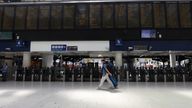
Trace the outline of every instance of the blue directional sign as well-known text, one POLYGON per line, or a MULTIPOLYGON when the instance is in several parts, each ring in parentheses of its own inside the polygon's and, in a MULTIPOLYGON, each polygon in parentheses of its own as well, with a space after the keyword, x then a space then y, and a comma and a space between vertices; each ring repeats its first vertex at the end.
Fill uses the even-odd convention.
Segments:
POLYGON ((123 44, 123 43, 122 39, 116 39, 115 41, 115 45, 118 46, 122 46, 123 44))
POLYGON ((16 40, 16 47, 25 47, 25 41, 20 40, 16 40))
POLYGON ((51 51, 66 51, 67 45, 63 44, 53 44, 55 45, 51 45, 51 51))

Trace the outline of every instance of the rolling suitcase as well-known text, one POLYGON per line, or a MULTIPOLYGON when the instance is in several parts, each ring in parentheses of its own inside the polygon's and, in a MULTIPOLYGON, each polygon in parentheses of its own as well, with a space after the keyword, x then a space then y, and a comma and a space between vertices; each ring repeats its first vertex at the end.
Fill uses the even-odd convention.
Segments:
POLYGON ((115 79, 113 75, 109 75, 109 78, 112 82, 114 87, 117 88, 118 84, 117 80, 115 79))

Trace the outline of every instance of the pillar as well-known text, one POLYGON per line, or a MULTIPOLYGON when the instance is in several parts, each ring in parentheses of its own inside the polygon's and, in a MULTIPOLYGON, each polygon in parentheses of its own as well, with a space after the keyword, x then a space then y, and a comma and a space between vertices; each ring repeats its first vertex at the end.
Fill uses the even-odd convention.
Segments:
POLYGON ((31 53, 30 52, 26 52, 24 53, 23 54, 23 67, 30 67, 31 65, 31 53))
POLYGON ((115 63, 118 68, 120 68, 122 65, 122 52, 117 52, 115 55, 115 63))
POLYGON ((53 66, 53 59, 54 55, 52 54, 44 54, 43 57, 42 63, 43 67, 49 67, 53 66))
POLYGON ((173 52, 169 51, 169 57, 170 63, 170 67, 176 67, 176 56, 173 52))

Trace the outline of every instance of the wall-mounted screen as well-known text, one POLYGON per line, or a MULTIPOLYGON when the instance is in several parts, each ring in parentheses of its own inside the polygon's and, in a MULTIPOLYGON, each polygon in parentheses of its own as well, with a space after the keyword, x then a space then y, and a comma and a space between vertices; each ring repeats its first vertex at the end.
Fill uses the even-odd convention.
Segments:
POLYGON ((64 18, 63 22, 63 26, 65 29, 74 28, 74 19, 75 15, 74 17, 75 10, 75 6, 73 5, 64 5, 64 11, 63 15, 64 13, 63 20, 64 18))
POLYGON ((80 28, 83 27, 88 27, 88 6, 84 4, 79 4, 78 6, 77 4, 76 11, 76 26, 80 28))
MULTIPOLYGON (((13 26, 14 16, 14 7, 12 6, 6 6, 8 7, 4 7, 4 11, 3 20, 3 29, 6 30, 12 30, 13 26)), ((1 15, 0 17, 2 17, 1 15)))
POLYGON ((12 32, 0 32, 0 40, 12 40, 13 39, 13 35, 12 32))
POLYGON ((90 20, 89 19, 90 27, 93 28, 100 28, 101 24, 101 5, 97 4, 92 4, 91 3, 90 8, 89 12, 90 10, 89 14, 90 20))
POLYGON ((156 30, 142 30, 141 33, 141 38, 156 38, 156 30))

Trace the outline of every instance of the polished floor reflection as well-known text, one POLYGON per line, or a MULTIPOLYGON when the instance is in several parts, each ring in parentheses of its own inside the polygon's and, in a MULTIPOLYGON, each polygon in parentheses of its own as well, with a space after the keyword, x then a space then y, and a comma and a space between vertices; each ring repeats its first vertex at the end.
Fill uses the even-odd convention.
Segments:
POLYGON ((106 82, 101 90, 97 90, 98 82, 73 82, 75 83, 69 82, 0 82, 0 108, 191 108, 192 104, 191 99, 192 101, 192 83, 185 83, 181 82, 175 83, 172 82, 168 83, 147 83, 137 82, 139 83, 133 82, 128 83, 126 82, 121 82, 118 89, 110 89, 108 84, 106 82))

